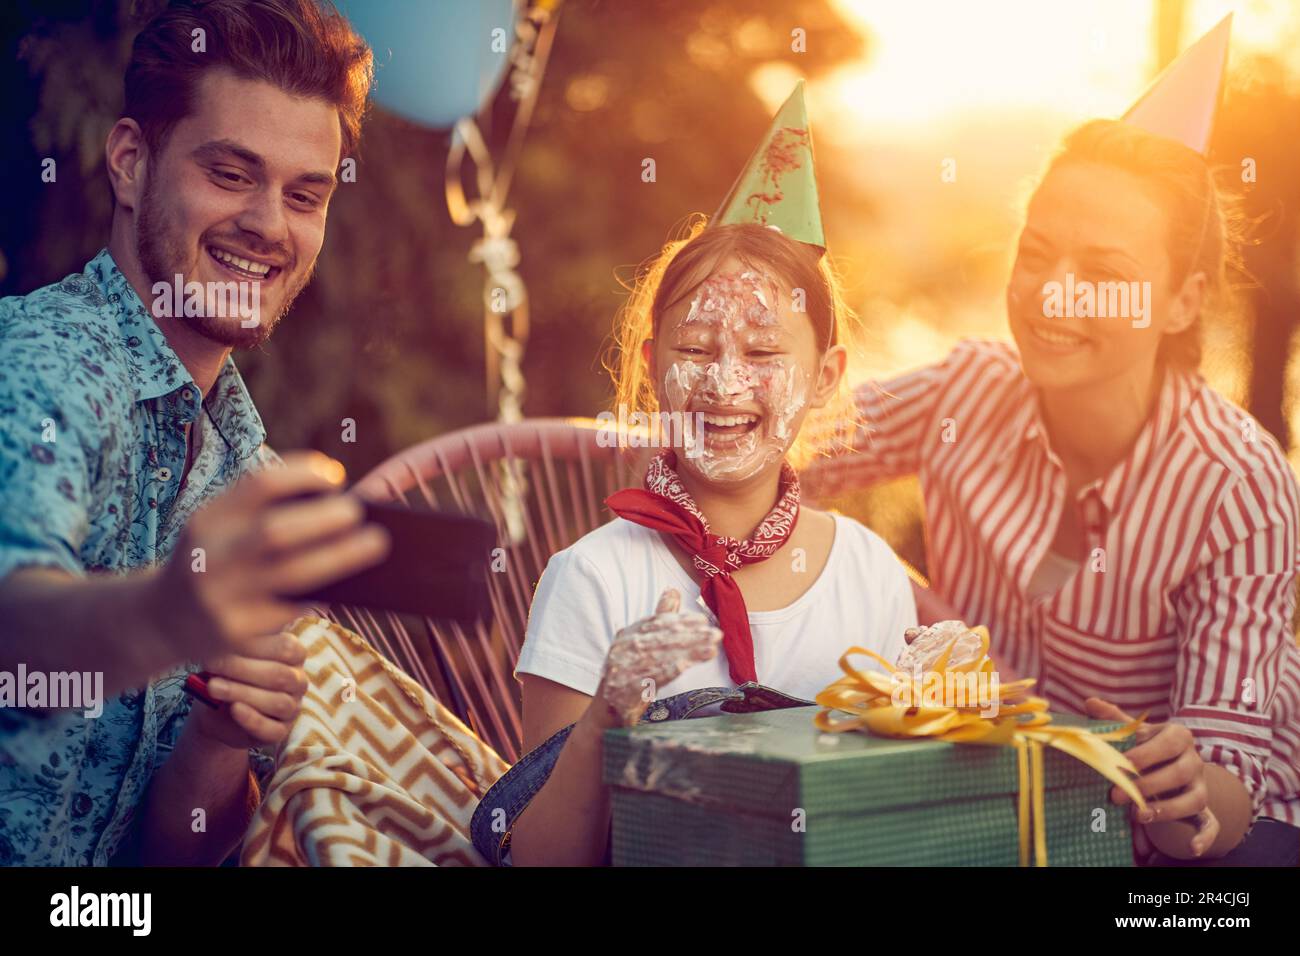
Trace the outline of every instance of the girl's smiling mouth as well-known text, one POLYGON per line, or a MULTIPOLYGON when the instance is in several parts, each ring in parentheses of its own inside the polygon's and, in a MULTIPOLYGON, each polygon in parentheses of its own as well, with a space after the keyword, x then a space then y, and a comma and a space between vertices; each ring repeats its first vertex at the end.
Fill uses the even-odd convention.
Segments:
POLYGON ((705 441, 711 443, 728 443, 757 430, 761 422, 762 416, 754 413, 740 413, 724 414, 713 412, 700 412, 705 428, 705 441))

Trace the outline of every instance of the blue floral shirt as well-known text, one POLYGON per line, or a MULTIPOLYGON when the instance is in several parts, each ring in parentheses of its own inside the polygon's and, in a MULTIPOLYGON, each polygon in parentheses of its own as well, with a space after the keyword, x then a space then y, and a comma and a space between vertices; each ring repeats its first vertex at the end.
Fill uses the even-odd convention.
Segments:
MULTIPOLYGON (((205 398, 106 249, 79 273, 25 296, 0 299, 0 579, 24 566, 58 567, 80 578, 93 573, 120 573, 165 562, 193 510, 246 473, 276 460, 264 444, 265 430, 234 364, 229 359, 205 398), (183 489, 187 422, 198 448, 183 489)), ((87 719, 80 710, 39 713, 0 706, 0 865, 105 865, 119 846, 155 772, 168 757, 190 708, 182 689, 185 667, 103 703, 102 716, 87 719)))

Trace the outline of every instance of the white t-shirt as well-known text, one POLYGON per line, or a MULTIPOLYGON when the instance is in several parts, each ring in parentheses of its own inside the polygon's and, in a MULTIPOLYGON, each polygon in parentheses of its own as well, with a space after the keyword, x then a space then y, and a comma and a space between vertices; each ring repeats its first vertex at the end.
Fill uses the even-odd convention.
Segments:
MULTIPOLYGON (((682 610, 697 610, 717 622, 701 598, 699 585, 676 560, 660 533, 618 517, 551 558, 537 588, 516 673, 537 675, 591 696, 597 689, 607 653, 617 631, 652 614, 663 590, 672 586, 682 595, 682 610)), ((873 651, 893 662, 904 648, 904 631, 918 621, 908 576, 887 543, 850 517, 835 515, 835 535, 825 568, 805 593, 784 609, 749 612, 758 683, 809 700, 843 673, 837 663, 844 651, 855 644, 873 651)), ((655 690, 658 698, 705 687, 734 687, 722 648, 714 659, 689 668, 674 681, 655 690)), ((857 667, 871 667, 869 658, 855 658, 857 667)), ((780 551, 771 560, 792 560, 780 551)))

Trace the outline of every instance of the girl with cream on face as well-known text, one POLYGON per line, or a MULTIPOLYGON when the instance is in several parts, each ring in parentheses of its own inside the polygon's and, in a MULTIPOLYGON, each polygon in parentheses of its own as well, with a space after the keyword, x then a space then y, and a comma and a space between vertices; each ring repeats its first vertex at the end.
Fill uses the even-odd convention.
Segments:
MULTIPOLYGON (((596 864, 606 857, 609 820, 608 796, 600 781, 600 737, 605 729, 642 720, 651 701, 666 702, 689 691, 757 683, 806 701, 839 676, 838 658, 851 645, 866 647, 893 661, 904 649, 904 634, 916 621, 906 572, 883 541, 854 520, 814 510, 803 501, 793 464, 817 452, 804 433, 828 436, 852 417, 843 383, 847 353, 839 338, 847 317, 822 250, 760 225, 738 224, 696 229, 687 241, 671 244, 634 292, 619 329, 624 363, 617 378, 619 400, 635 410, 676 412, 703 424, 703 434, 685 447, 660 451, 648 464, 644 488, 622 490, 606 501, 618 518, 554 557, 539 584, 517 670, 523 684, 525 747, 534 749, 566 725, 573 725, 548 779, 510 829, 513 864, 596 864)), ((501 797, 490 791, 483 806, 501 797)))
POLYGON ((904 633, 915 624, 915 606, 905 570, 882 539, 851 519, 818 511, 802 501, 797 468, 855 420, 844 383, 847 350, 841 342, 851 319, 824 251, 801 88, 796 90, 713 222, 697 224, 640 273, 618 323, 617 407, 635 413, 677 413, 703 430, 649 458, 642 487, 621 490, 605 501, 616 519, 552 558, 538 586, 516 672, 523 686, 525 758, 483 797, 474 821, 502 810, 510 833, 479 849, 499 863, 503 841, 514 864, 595 865, 609 858, 609 794, 601 782, 601 736, 610 727, 690 716, 697 700, 734 691, 762 695, 756 684, 808 702, 841 674, 837 661, 854 644, 895 660, 904 650, 904 633))
POLYGON ((668 306, 655 339, 644 342, 642 351, 652 378, 658 382, 658 406, 685 415, 687 421, 704 424, 696 455, 686 455, 682 462, 690 483, 721 485, 751 481, 765 474, 772 482, 810 407, 824 407, 841 380, 845 359, 844 346, 822 347, 810 322, 798 320, 791 308, 790 296, 772 276, 733 257, 722 263, 692 295, 668 306))

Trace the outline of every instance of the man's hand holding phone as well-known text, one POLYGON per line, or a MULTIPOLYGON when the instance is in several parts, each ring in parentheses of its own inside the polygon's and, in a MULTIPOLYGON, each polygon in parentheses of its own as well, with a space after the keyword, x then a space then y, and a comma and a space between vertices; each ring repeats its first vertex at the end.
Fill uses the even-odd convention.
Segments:
POLYGON ((364 507, 354 496, 338 494, 343 472, 336 462, 315 452, 285 455, 285 465, 246 476, 235 487, 196 513, 190 520, 172 558, 155 581, 157 628, 173 637, 179 659, 205 661, 238 657, 296 666, 287 654, 282 629, 305 610, 302 605, 282 596, 304 593, 382 562, 390 546, 386 529, 363 523, 364 507))
POLYGON ((140 625, 157 636, 164 658, 203 663, 203 675, 191 675, 185 689, 204 703, 194 703, 175 750, 151 783, 139 830, 139 858, 156 862, 217 862, 238 843, 258 789, 250 776, 248 748, 280 745, 294 723, 307 688, 305 647, 285 627, 307 609, 284 595, 306 593, 382 562, 389 549, 388 531, 365 523, 361 502, 339 492, 343 468, 321 454, 286 454, 283 467, 250 474, 191 517, 168 564, 147 579, 143 595, 144 615, 140 625), (191 830, 190 807, 205 807, 209 828, 199 837, 191 830))
POLYGON ((295 720, 308 683, 302 667, 307 654, 294 635, 280 630, 306 610, 281 595, 308 590, 379 563, 389 550, 386 529, 362 524, 363 507, 355 498, 337 493, 343 469, 323 455, 307 453, 285 456, 285 467, 250 475, 191 519, 173 559, 159 579, 161 615, 183 639, 186 659, 205 661, 203 674, 186 682, 189 691, 209 706, 194 709, 194 731, 213 742, 240 749, 280 743, 295 720))

